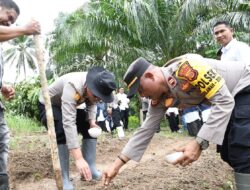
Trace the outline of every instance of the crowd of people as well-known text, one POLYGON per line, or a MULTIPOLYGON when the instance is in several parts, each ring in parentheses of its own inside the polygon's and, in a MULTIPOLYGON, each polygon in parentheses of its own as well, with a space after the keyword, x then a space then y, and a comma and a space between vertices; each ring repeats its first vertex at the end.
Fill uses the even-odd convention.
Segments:
POLYGON ((96 118, 98 125, 103 129, 101 130, 105 132, 109 132, 113 133, 116 128, 120 126, 122 126, 124 130, 128 130, 129 116, 129 104, 130 100, 128 99, 126 94, 124 92, 124 88, 119 88, 118 92, 119 93, 113 92, 114 100, 110 103, 106 103, 101 101, 97 103, 97 111, 96 118))
MULTIPOLYGON (((118 92, 114 93, 117 89, 116 80, 113 73, 101 67, 93 67, 85 72, 74 72, 66 74, 56 79, 49 87, 49 94, 51 99, 59 157, 62 172, 63 190, 74 190, 73 185, 69 177, 69 160, 70 152, 81 176, 88 181, 93 179, 102 180, 104 186, 108 186, 111 181, 118 173, 121 167, 126 164, 129 160, 140 161, 153 136, 159 129, 162 118, 166 117, 172 132, 179 132, 179 117, 182 116, 183 125, 190 135, 196 137, 184 146, 176 149, 184 153, 174 164, 186 166, 198 159, 203 151, 207 149, 210 142, 218 145, 217 149, 222 159, 230 165, 234 170, 237 189, 242 190, 250 189, 250 102, 250 49, 248 45, 233 38, 233 29, 226 21, 215 23, 213 30, 215 38, 221 46, 218 52, 220 60, 205 58, 197 54, 186 54, 168 61, 166 65, 162 67, 155 66, 143 58, 136 59, 128 68, 123 79, 127 85, 128 93, 124 94, 124 88, 119 88, 118 92), (111 133, 117 128, 122 126, 125 131, 129 126, 129 106, 130 100, 137 92, 141 96, 142 110, 142 119, 141 126, 125 146, 114 162, 102 173, 96 167, 96 155, 97 135, 93 136, 89 130, 96 129, 111 133), (78 134, 82 134, 82 142, 78 142, 78 134), (80 104, 85 106, 79 108, 80 104)), ((16 3, 11 0, 0 0, 0 41, 6 41, 24 35, 40 34, 40 24, 34 20, 30 21, 27 25, 10 27, 16 20, 20 12, 16 3)), ((4 106, 0 104, 0 190, 9 190, 7 166, 9 135, 9 131, 4 118, 4 106)), ((3 67, 3 61, 0 59, 0 85, 2 95, 9 100, 14 97, 15 91, 13 87, 7 86, 2 83, 3 67)), ((47 125, 46 112, 43 96, 40 95, 38 104, 42 124, 47 125)))

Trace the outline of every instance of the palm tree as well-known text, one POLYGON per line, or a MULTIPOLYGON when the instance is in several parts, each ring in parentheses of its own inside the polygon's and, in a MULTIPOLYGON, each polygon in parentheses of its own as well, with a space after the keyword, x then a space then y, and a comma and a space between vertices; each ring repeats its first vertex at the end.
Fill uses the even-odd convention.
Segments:
MULTIPOLYGON (((215 42, 212 37, 212 33, 211 31, 214 24, 218 21, 224 20, 229 21, 236 30, 236 35, 240 40, 244 41, 250 45, 249 30, 250 32, 250 4, 249 0, 189 0, 185 0, 180 10, 178 24, 179 27, 186 28, 190 27, 190 23, 195 24, 191 31, 191 36, 190 34, 189 40, 196 44, 196 51, 204 55, 209 55, 212 50, 218 48, 217 44, 215 42)), ((213 54, 210 56, 214 56, 213 54)))
POLYGON ((16 79, 20 76, 21 73, 23 73, 26 80, 27 73, 29 68, 30 69, 36 73, 37 65, 36 67, 36 62, 34 46, 32 38, 27 36, 22 36, 12 40, 10 43, 10 48, 9 48, 3 52, 4 59, 4 63, 9 65, 9 67, 15 67, 16 71, 17 74, 16 79))
POLYGON ((169 34, 174 27, 169 27, 170 21, 174 19, 174 15, 175 11, 178 7, 174 2, 166 4, 164 0, 158 1, 145 1, 141 0, 133 1, 119 0, 121 1, 102 0, 104 1, 92 1, 89 5, 87 11, 78 10, 71 15, 61 15, 57 21, 56 25, 56 29, 53 34, 53 41, 50 49, 54 54, 54 58, 60 66, 65 66, 67 62, 71 62, 71 68, 79 68, 79 63, 84 63, 85 68, 93 64, 100 64, 106 67, 110 67, 116 71, 119 69, 124 70, 132 60, 139 56, 144 56, 150 60, 161 59, 163 57, 169 57, 169 50, 165 47, 171 47, 173 43, 169 34), (168 8, 172 5, 172 9, 168 8))
MULTIPOLYGON (((57 64, 64 70, 85 69, 92 65, 103 65, 116 73, 118 77, 121 77, 128 65, 133 60, 139 56, 142 56, 155 63, 161 64, 174 57, 189 52, 198 52, 205 55, 207 50, 215 48, 211 35, 211 26, 217 19, 224 18, 230 18, 234 21, 240 22, 232 22, 236 25, 245 27, 238 28, 239 34, 246 34, 249 29, 249 4, 242 0, 156 0, 92 0, 84 10, 79 10, 72 14, 59 17, 56 29, 53 34, 53 41, 51 44, 51 50, 57 64)), ((247 35, 241 35, 247 39, 247 35)))

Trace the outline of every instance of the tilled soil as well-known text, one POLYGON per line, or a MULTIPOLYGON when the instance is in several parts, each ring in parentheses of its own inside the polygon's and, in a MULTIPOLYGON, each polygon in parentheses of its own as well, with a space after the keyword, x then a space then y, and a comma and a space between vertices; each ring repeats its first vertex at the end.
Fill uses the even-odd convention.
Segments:
MULTIPOLYGON (((173 150, 173 148, 179 146, 188 142, 191 138, 184 135, 172 135, 168 137, 161 134, 156 134, 142 159, 140 163, 131 161, 122 168, 119 175, 112 182, 108 189, 113 190, 156 190, 154 189, 170 190, 234 190, 234 186, 233 173, 230 167, 220 159, 219 155, 215 152, 215 145, 210 145, 209 149, 203 152, 199 160, 191 165, 184 168, 180 166, 174 166, 168 163, 164 159, 165 155, 173 150)), ((11 184, 11 189, 20 190, 56 190, 56 186, 53 177, 53 170, 50 155, 50 151, 46 134, 38 134, 34 137, 26 137, 18 142, 20 148, 10 151, 9 166, 9 172, 11 184), (32 147, 28 146, 32 141, 32 147)), ((121 140, 115 137, 108 135, 104 135, 98 139, 97 152, 97 167, 102 171, 106 169, 116 158, 119 153, 128 140, 127 138, 121 140)), ((72 160, 70 174, 76 190, 94 190, 103 189, 101 182, 97 181, 87 182, 81 180, 72 160)))

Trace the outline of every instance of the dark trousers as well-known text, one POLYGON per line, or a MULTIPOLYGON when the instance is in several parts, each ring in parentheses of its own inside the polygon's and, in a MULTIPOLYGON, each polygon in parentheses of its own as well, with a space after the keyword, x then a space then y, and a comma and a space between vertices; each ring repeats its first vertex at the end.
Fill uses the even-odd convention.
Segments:
POLYGON ((122 121, 124 125, 124 128, 127 129, 128 129, 128 123, 129 113, 129 109, 124 109, 126 110, 121 110, 121 115, 122 121))
MULTIPOLYGON (((63 127, 62 118, 62 114, 61 107, 55 106, 52 105, 52 108, 54 120, 55 130, 57 142, 57 144, 66 144, 66 140, 65 133, 63 127)), ((88 132, 89 126, 90 128, 89 123, 86 119, 87 115, 87 113, 85 110, 81 109, 77 109, 76 123, 77 127, 77 131, 82 135, 84 139, 88 139, 92 138, 89 134, 88 132)), ((38 107, 39 109, 40 115, 40 119, 43 124, 46 128, 47 130, 47 123, 45 107, 43 104, 39 103, 38 107)))
POLYGON ((168 115, 166 115, 168 122, 169 120, 169 125, 172 132, 177 132, 179 129, 178 124, 179 126, 179 119, 177 115, 176 117, 174 113, 170 113, 169 117, 168 115))
POLYGON ((120 107, 116 108, 112 108, 112 117, 113 125, 111 131, 112 129, 112 131, 116 129, 116 127, 121 126, 120 120, 121 121, 122 121, 121 116, 121 112, 119 108, 120 107))
POLYGON ((222 146, 218 146, 218 150, 221 154, 221 158, 226 162, 233 168, 235 172, 246 173, 250 174, 250 85, 240 92, 235 96, 235 106, 231 116, 230 121, 227 128, 222 146))
POLYGON ((101 126, 102 131, 107 132, 108 132, 106 127, 106 123, 105 120, 103 121, 98 121, 97 123, 100 128, 101 126))

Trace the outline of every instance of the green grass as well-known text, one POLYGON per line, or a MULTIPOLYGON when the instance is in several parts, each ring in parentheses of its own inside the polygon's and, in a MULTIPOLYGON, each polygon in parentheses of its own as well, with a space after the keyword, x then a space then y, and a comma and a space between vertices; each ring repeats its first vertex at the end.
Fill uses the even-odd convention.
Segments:
POLYGON ((30 134, 44 131, 44 127, 37 121, 33 119, 28 118, 23 116, 16 115, 12 115, 6 114, 5 117, 7 124, 10 129, 12 133, 17 134, 26 134, 26 135, 30 134))
MULTIPOLYGON (((12 149, 20 149, 25 148, 30 150, 36 147, 37 143, 41 143, 40 140, 44 146, 47 146, 45 142, 48 141, 47 132, 44 126, 41 125, 41 123, 33 119, 18 115, 14 115, 6 114, 5 117, 7 123, 9 127, 11 132, 11 136, 10 147, 12 149)), ((164 119, 163 119, 160 125, 161 126, 161 130, 160 135, 162 135, 168 138, 182 136, 188 136, 187 132, 179 133, 172 133, 168 125, 168 122, 164 119)), ((134 116, 130 116, 129 119, 129 130, 124 132, 126 133, 126 138, 131 138, 136 130, 140 126, 138 118, 134 116)), ((117 131, 116 133, 115 130, 113 135, 103 135, 98 139, 101 140, 107 138, 118 138, 117 131)))
MULTIPOLYGON (((17 115, 11 115, 7 113, 6 115, 5 113, 5 119, 9 128, 10 128, 11 135, 10 144, 10 149, 19 150, 30 150, 34 149, 37 147, 37 143, 41 143, 42 140, 40 135, 37 136, 37 134, 42 134, 46 131, 44 126, 42 126, 38 121, 23 116, 17 115)), ((46 139, 43 141, 47 141, 47 137, 46 139)))

